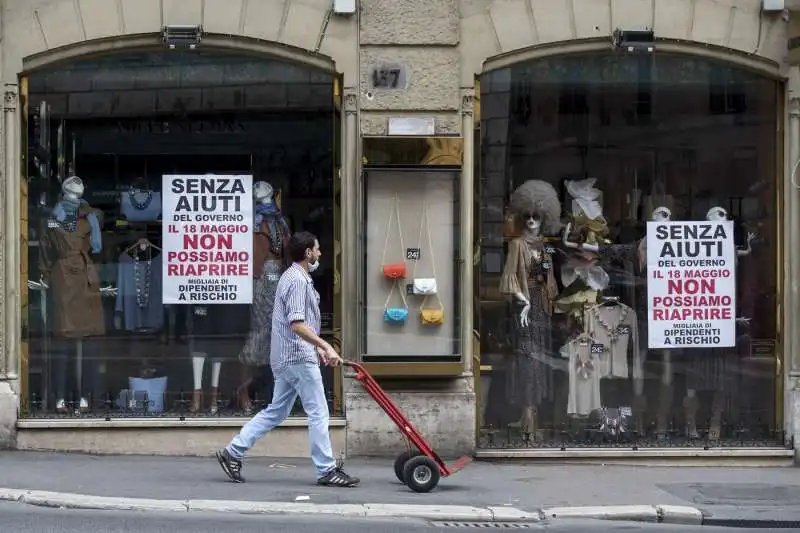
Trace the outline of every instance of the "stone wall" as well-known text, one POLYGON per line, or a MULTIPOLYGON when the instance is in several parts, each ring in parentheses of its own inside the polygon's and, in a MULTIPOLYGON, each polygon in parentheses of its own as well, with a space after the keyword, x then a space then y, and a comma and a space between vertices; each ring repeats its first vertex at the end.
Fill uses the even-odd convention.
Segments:
POLYGON ((14 79, 22 69, 23 57, 90 40, 137 34, 158 33, 164 24, 202 24, 206 32, 247 37, 277 43, 330 58, 336 63, 336 69, 345 76, 345 85, 355 82, 357 49, 356 17, 330 16, 332 0, 3 0, 2 74, 5 80, 14 79))
MULTIPOLYGON (((760 14, 760 0, 360 0, 360 17, 331 14, 332 0, 2 0, 0 67, 3 81, 15 82, 26 57, 87 42, 96 42, 109 50, 119 45, 112 38, 158 32, 163 24, 202 24, 206 32, 280 44, 278 50, 316 58, 332 58, 336 70, 343 74, 345 89, 356 95, 361 135, 386 135, 388 117, 402 115, 435 117, 437 134, 462 135, 461 107, 463 90, 472 89, 487 60, 554 43, 590 39, 608 39, 615 28, 653 27, 657 37, 728 48, 783 64, 786 56, 786 20, 782 14, 760 14), (407 74, 405 89, 388 91, 370 89, 372 66, 401 63, 407 74)), ((409 387, 393 394, 433 445, 447 454, 468 452, 474 444, 475 401, 469 376, 455 379, 439 390, 422 392, 409 387)), ((346 406, 351 415, 348 424, 348 453, 394 453, 400 442, 392 424, 355 382, 345 383, 346 406)), ((18 400, 9 383, 0 382, 0 446, 12 441, 18 400)), ((462 297, 471 298, 470 287, 462 297)), ((0 348, 5 337, 0 331, 0 348)))
POLYGON ((0 449, 13 448, 15 444, 18 401, 18 397, 9 382, 0 381, 0 449))

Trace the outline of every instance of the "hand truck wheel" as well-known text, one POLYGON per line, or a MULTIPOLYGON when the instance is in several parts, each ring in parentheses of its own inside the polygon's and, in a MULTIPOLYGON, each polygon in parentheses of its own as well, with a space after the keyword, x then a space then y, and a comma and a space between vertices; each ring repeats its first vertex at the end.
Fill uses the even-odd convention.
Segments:
POLYGON ((395 460, 394 465, 394 471, 396 476, 398 480, 404 484, 406 483, 404 476, 403 470, 406 463, 410 458, 422 455, 418 450, 406 450, 398 455, 395 460))
POLYGON ((403 471, 405 482, 410 489, 419 493, 425 493, 429 492, 435 488, 440 480, 441 474, 438 466, 433 460, 426 456, 420 455, 409 459, 405 464, 403 471))

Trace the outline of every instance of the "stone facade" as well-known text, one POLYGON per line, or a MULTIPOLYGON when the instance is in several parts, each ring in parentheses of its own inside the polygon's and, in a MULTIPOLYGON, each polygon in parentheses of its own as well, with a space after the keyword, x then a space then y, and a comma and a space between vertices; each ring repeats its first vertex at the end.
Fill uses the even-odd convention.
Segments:
MULTIPOLYGON (((137 38, 157 33, 164 24, 202 24, 214 45, 270 53, 316 65, 328 64, 343 76, 347 110, 359 120, 355 138, 344 138, 345 169, 355 177, 358 171, 357 152, 358 135, 386 135, 389 116, 434 116, 437 135, 468 135, 464 94, 471 92, 481 71, 529 54, 553 53, 564 47, 578 45, 605 46, 615 28, 653 27, 657 38, 706 55, 736 56, 782 73, 787 61, 787 16, 761 13, 759 0, 360 0, 358 16, 342 16, 330 12, 332 0, 2 0, 0 72, 5 83, 15 82, 22 69, 89 52, 120 49, 137 38), (371 68, 386 63, 404 65, 407 85, 401 90, 383 91, 369 89, 371 68)), ((463 376, 446 381, 437 390, 400 389, 392 394, 403 409, 412 414, 420 429, 447 454, 470 452, 474 446, 475 398, 468 364, 463 376)), ((347 379, 344 389, 348 420, 347 450, 349 455, 395 453, 400 445, 392 424, 356 384, 347 379)), ((13 441, 17 407, 15 372, 0 365, 0 447, 13 441)), ((6 330, 15 321, 1 320, 0 345, 6 358, 16 347, 17 336, 6 330)), ((19 265, 18 252, 10 253, 9 243, 16 239, 3 238, 1 280, 7 264, 19 265)), ((3 286, 6 306, 0 309, 0 318, 19 311, 19 300, 3 286)), ((3 179, 17 188, 15 166, 3 154, 3 179)), ((4 222, 4 236, 19 234, 18 223, 4 222)), ((466 282, 461 297, 471 302, 472 286, 466 282)), ((464 156, 466 162, 473 159, 472 147, 464 156)), ((354 276, 346 283, 355 291, 354 276)), ((360 316, 348 309, 344 317, 360 316)), ((472 249, 463 251, 465 257, 472 258, 472 249)), ((13 195, 3 195, 4 206, 13 195)), ((359 255, 344 253, 354 261, 359 255)))

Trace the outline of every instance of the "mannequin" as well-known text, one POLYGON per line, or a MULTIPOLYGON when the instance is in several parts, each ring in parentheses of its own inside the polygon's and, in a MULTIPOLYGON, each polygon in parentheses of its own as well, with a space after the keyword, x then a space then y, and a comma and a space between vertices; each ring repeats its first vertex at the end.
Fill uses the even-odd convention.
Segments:
POLYGON ((246 342, 239 355, 239 359, 243 366, 243 382, 238 391, 239 407, 248 412, 251 408, 251 397, 249 389, 255 375, 259 368, 268 368, 270 355, 272 314, 277 285, 284 268, 284 247, 290 235, 290 231, 278 205, 273 198, 274 192, 273 187, 265 181, 259 181, 254 184, 255 215, 254 220, 254 270, 254 291, 253 303, 250 309, 250 332, 246 342))
MULTIPOLYGON (((660 350, 662 365, 662 372, 659 390, 655 432, 661 436, 666 434, 669 414, 671 409, 674 392, 673 383, 673 363, 671 350, 660 350)), ((667 206, 660 206, 653 210, 650 219, 656 222, 666 222, 671 221, 672 212, 667 206)), ((640 271, 647 272, 646 257, 646 238, 641 241, 640 247, 642 251, 639 256, 640 271)), ((689 411, 684 407, 686 412, 687 430, 687 435, 689 435, 690 420, 689 411)), ((647 309, 647 302, 645 301, 643 307, 645 314, 647 309)), ((695 426, 692 412, 691 427, 695 426)), ((646 342, 642 350, 647 351, 646 342)))
POLYGON ((519 309, 516 322, 515 347, 510 370, 508 392, 512 402, 520 404, 523 410, 521 419, 512 425, 527 434, 535 432, 537 428, 537 410, 540 403, 552 396, 552 367, 547 360, 552 354, 550 321, 557 289, 552 267, 552 257, 544 249, 544 236, 555 234, 559 229, 560 204, 556 193, 550 184, 537 180, 529 180, 515 190, 511 199, 511 207, 516 216, 524 222, 522 234, 509 242, 508 253, 500 285, 500 292, 512 296, 519 309))
POLYGON ((93 208, 83 199, 84 185, 80 177, 72 176, 62 183, 61 197, 54 207, 41 234, 40 244, 39 267, 42 288, 53 288, 53 336, 62 340, 67 352, 55 362, 58 366, 54 372, 57 411, 64 412, 67 408, 67 360, 71 359, 75 365, 75 382, 79 409, 86 410, 91 407, 85 394, 90 388, 93 397, 99 401, 101 397, 98 362, 91 365, 90 383, 84 383, 83 374, 84 338, 105 335, 105 322, 101 300, 100 280, 98 272, 89 255, 102 252, 102 212, 93 208))
MULTIPOLYGON (((720 436, 725 389, 731 385, 727 383, 731 370, 731 366, 735 365, 736 353, 732 354, 728 348, 710 348, 710 353, 697 355, 689 364, 690 368, 687 377, 687 390, 684 402, 687 419, 687 433, 690 438, 699 438, 696 426, 696 413, 699 407, 699 401, 697 397, 697 391, 708 391, 712 393, 711 419, 709 425, 709 440, 718 440, 720 436)), ((729 219, 727 211, 718 205, 708 210, 705 219, 714 222, 725 221, 729 219)), ((736 257, 748 256, 752 251, 751 244, 756 235, 750 232, 746 235, 746 243, 744 248, 736 250, 736 257)), ((749 319, 738 318, 736 323, 748 323, 749 319)))
MULTIPOLYGON (((192 402, 190 410, 194 413, 200 413, 203 409, 203 389, 202 384, 205 362, 208 357, 208 352, 196 350, 193 344, 191 349, 193 372, 193 382, 194 386, 192 402)), ((212 359, 211 388, 211 396, 209 404, 209 414, 217 414, 218 410, 218 390, 222 361, 218 359, 212 359)))

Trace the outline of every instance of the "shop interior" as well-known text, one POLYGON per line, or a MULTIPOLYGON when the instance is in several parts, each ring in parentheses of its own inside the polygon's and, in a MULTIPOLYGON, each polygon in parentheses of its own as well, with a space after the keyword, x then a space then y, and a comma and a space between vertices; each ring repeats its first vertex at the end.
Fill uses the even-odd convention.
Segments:
POLYGON ((783 442, 778 417, 777 339, 779 223, 777 207, 779 83, 730 65, 694 57, 658 53, 647 56, 604 54, 544 58, 488 73, 481 78, 480 160, 476 183, 476 233, 481 248, 476 263, 476 323, 480 333, 480 448, 758 446, 783 442), (641 251, 648 220, 734 220, 736 249, 736 347, 648 350, 647 279, 641 251), (610 362, 580 354, 595 344, 613 345, 610 362))
MULTIPOLYGON (((267 182, 256 202, 270 202, 272 220, 282 219, 289 231, 312 231, 329 257, 313 275, 321 298, 323 334, 334 340, 336 218, 334 168, 337 164, 334 146, 338 118, 334 109, 334 75, 262 57, 230 56, 207 52, 166 50, 86 59, 27 74, 27 135, 28 261, 22 267, 30 288, 23 317, 26 331, 28 387, 26 417, 245 416, 269 402, 273 385, 262 328, 265 318, 253 316, 251 304, 165 305, 160 303, 161 181, 163 174, 252 174, 254 183, 267 182), (93 212, 98 223, 69 227, 70 218, 57 210, 77 187, 82 202, 77 215, 82 224, 84 210, 93 212), (137 305, 144 319, 127 317, 137 305)), ((283 249, 272 225, 255 223, 270 237, 272 265, 283 265, 283 249)), ((281 269, 264 266, 264 283, 276 283, 281 269)), ((333 413, 333 374, 328 370, 325 379, 333 413)))

